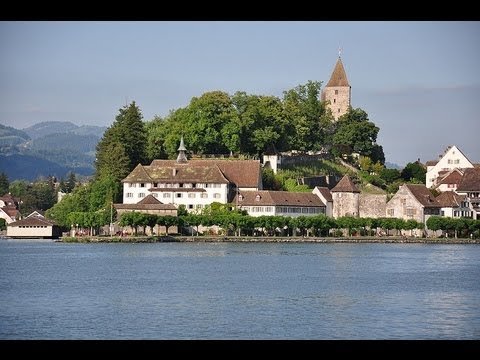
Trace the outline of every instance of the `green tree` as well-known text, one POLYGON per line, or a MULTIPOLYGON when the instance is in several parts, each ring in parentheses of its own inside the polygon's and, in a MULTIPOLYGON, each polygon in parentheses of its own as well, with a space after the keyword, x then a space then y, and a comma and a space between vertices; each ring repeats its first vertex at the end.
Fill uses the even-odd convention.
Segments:
POLYGON ((0 175, 0 196, 2 196, 7 193, 8 193, 10 183, 9 182, 7 174, 5 172, 1 172, 0 175))
POLYGON ((0 231, 2 231, 6 230, 6 220, 4 218, 0 218, 0 231))
POLYGON ((417 161, 412 163, 408 163, 405 167, 401 172, 401 177, 406 181, 415 181, 418 183, 425 183, 426 179, 426 170, 423 165, 422 165, 417 161))
MULTIPOLYGON (((376 146, 376 141, 378 133, 380 129, 372 122, 369 121, 367 113, 363 110, 359 108, 355 109, 350 108, 348 112, 340 117, 337 123, 337 129, 333 137, 333 144, 338 151, 343 148, 342 152, 346 149, 351 149, 351 151, 361 155, 370 157, 374 163, 378 161, 383 164, 384 160, 383 150, 376 146)), ((337 155, 350 155, 348 152, 346 153, 337 153, 337 155)))
POLYGON ((95 164, 97 178, 106 175, 111 175, 120 177, 134 169, 138 164, 146 162, 146 152, 147 136, 145 130, 141 112, 134 102, 121 108, 113 124, 105 132, 102 138, 97 145, 96 161, 95 164))
POLYGON ((401 178, 401 174, 399 170, 398 169, 394 169, 384 168, 379 172, 380 179, 381 178, 388 184, 390 184, 397 180, 401 178))

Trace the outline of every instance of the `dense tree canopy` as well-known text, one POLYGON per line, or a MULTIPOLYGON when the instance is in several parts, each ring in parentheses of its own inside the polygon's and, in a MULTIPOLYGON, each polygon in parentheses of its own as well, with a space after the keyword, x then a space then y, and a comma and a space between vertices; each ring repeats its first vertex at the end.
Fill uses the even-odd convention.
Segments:
POLYGON ((96 177, 111 176, 115 177, 119 180, 126 176, 131 170, 140 163, 144 163, 147 159, 146 152, 147 136, 141 112, 138 106, 133 101, 131 104, 120 109, 118 114, 114 122, 105 132, 97 147, 96 159, 95 163, 96 171, 96 177))
POLYGON ((412 163, 408 163, 405 167, 401 172, 401 176, 404 180, 409 181, 411 181, 421 183, 425 183, 426 179, 426 170, 423 165, 422 165, 417 161, 412 163))
POLYGON ((9 187, 9 182, 7 174, 5 172, 1 172, 0 175, 0 196, 2 196, 7 193, 8 193, 9 187))

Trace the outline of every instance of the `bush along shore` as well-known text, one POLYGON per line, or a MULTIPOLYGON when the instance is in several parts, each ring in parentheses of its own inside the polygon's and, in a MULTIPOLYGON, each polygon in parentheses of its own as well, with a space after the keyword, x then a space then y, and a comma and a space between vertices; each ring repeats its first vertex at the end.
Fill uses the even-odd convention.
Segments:
POLYGON ((56 242, 75 243, 146 243, 169 242, 199 242, 204 243, 208 242, 243 243, 247 242, 268 243, 412 243, 435 244, 480 244, 480 239, 456 238, 432 238, 398 237, 392 236, 386 237, 262 237, 208 236, 159 236, 149 237, 145 236, 119 237, 98 236, 96 237, 83 236, 81 237, 65 237, 61 238, 56 242))

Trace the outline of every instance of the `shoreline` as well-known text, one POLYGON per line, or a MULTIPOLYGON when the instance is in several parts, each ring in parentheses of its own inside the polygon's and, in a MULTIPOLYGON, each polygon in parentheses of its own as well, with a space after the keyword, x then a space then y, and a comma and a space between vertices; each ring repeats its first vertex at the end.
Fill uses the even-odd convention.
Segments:
POLYGON ((149 237, 84 237, 57 239, 53 240, 56 242, 71 243, 162 243, 167 242, 190 243, 288 243, 388 243, 403 243, 436 244, 480 244, 480 239, 454 238, 445 238, 383 237, 373 238, 375 237, 308 237, 228 237, 222 236, 212 237, 194 236, 171 236, 149 237))

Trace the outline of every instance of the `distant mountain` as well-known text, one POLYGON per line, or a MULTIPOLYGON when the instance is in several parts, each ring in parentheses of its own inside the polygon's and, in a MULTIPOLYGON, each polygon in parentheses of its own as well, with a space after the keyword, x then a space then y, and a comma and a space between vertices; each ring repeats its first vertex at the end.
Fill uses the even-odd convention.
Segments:
POLYGON ((70 122, 50 121, 46 122, 41 122, 29 127, 22 130, 29 135, 31 139, 36 139, 48 135, 56 133, 65 133, 69 132, 78 128, 78 126, 70 122))
POLYGON ((385 163, 385 167, 390 169, 394 169, 401 170, 404 168, 399 165, 394 163, 386 162, 385 163))
POLYGON ((2 159, 0 163, 0 171, 6 171, 11 181, 17 179, 34 179, 39 176, 43 176, 65 174, 70 171, 86 176, 94 174, 94 165, 96 146, 107 127, 93 126, 78 126, 70 122, 62 122, 52 121, 50 122, 42 122, 21 130, 0 125, 0 155, 2 159))
POLYGON ((24 143, 30 139, 29 135, 23 131, 16 129, 12 127, 5 126, 0 124, 0 147, 20 145, 20 144, 24 143))
POLYGON ((50 175, 55 176, 58 178, 65 178, 67 174, 71 171, 81 175, 88 176, 93 174, 92 169, 88 168, 69 168, 41 158, 29 155, 13 154, 15 155, 6 156, 0 155, 0 172, 5 172, 7 175, 9 180, 12 181, 17 179, 34 180, 41 176, 45 177, 50 175))

